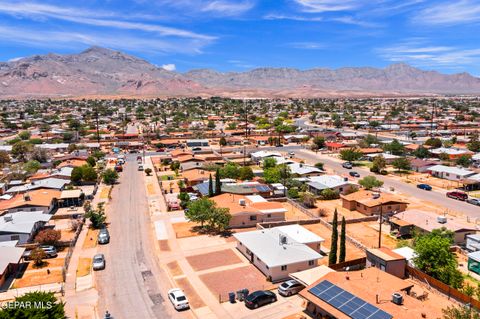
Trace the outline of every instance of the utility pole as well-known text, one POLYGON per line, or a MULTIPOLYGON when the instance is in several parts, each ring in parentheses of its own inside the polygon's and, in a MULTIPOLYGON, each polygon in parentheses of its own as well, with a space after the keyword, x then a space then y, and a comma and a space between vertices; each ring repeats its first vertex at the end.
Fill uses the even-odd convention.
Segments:
POLYGON ((246 164, 246 143, 248 139, 248 110, 247 105, 245 100, 243 100, 244 109, 245 117, 245 134, 244 149, 243 154, 244 152, 244 158, 243 165, 245 168, 246 164))
POLYGON ((383 204, 381 204, 380 206, 380 210, 379 227, 379 233, 378 244, 378 248, 381 248, 381 242, 382 230, 383 214, 383 204))
POLYGON ((95 109, 96 125, 96 131, 97 139, 97 143, 100 143, 99 125, 99 120, 98 105, 96 100, 94 101, 95 109))

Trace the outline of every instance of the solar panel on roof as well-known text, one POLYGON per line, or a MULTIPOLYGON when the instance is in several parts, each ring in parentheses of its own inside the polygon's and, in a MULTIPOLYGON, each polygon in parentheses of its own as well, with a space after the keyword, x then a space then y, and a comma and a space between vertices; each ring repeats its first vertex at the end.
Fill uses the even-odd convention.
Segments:
POLYGON ((386 312, 354 295, 338 286, 335 285, 327 280, 324 280, 310 289, 309 292, 340 311, 354 319, 390 319, 394 317, 386 312))

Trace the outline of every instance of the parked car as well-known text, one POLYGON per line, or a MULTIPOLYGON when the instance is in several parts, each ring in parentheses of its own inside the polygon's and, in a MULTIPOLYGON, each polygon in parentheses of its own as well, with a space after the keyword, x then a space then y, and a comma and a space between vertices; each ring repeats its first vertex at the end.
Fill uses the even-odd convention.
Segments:
POLYGON ((480 206, 480 199, 476 198, 470 198, 466 200, 468 201, 467 202, 474 205, 480 206))
POLYGON ((250 309, 255 309, 261 306, 276 302, 277 300, 277 296, 272 292, 268 290, 260 290, 249 294, 245 299, 245 306, 250 309))
POLYGON ((418 183, 417 188, 424 190, 430 191, 432 190, 432 186, 431 186, 427 184, 419 184, 418 183))
POLYGON ((122 165, 116 165, 115 167, 115 171, 118 172, 122 172, 123 170, 123 169, 122 165))
POLYGON ((278 289, 278 293, 283 296, 290 296, 296 294, 302 290, 305 286, 295 280, 289 280, 279 285, 278 289))
POLYGON ((295 156, 295 152, 291 151, 287 154, 291 157, 294 157, 295 156))
POLYGON ((108 230, 105 228, 101 228, 98 235, 98 243, 101 244, 108 244, 110 241, 110 236, 108 230))
POLYGON ((176 310, 181 310, 188 309, 189 307, 189 303, 187 298, 182 290, 178 288, 174 288, 168 291, 168 297, 176 310))
POLYGON ((92 264, 93 268, 93 270, 101 270, 105 269, 106 264, 105 257, 103 254, 96 254, 93 258, 92 264))
POLYGON ((360 174, 359 173, 355 171, 351 171, 350 173, 349 171, 349 175, 353 177, 360 177, 360 174))
POLYGON ((453 191, 451 192, 447 192, 446 195, 447 197, 459 200, 464 201, 468 199, 468 195, 465 193, 457 191, 453 191))
MULTIPOLYGON (((58 255, 58 253, 55 247, 51 245, 42 245, 38 247, 41 248, 45 253, 45 258, 56 258, 58 255)), ((32 250, 27 250, 23 255, 24 260, 31 260, 31 256, 32 250)))
POLYGON ((143 171, 144 170, 143 165, 138 165, 138 171, 143 171))
POLYGON ((344 162, 342 165, 342 167, 347 169, 351 169, 353 168, 353 164, 350 162, 344 162))

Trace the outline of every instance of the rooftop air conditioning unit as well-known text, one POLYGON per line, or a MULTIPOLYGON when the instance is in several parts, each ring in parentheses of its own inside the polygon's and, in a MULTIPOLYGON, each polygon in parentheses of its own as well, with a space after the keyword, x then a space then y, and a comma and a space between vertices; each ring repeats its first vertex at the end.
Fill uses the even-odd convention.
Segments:
POLYGON ((372 198, 374 199, 378 199, 380 197, 380 193, 372 193, 372 198))
POLYGON ((447 223, 447 217, 445 216, 437 216, 437 222, 441 224, 443 224, 447 223))
POLYGON ((399 293, 396 292, 392 294, 392 302, 397 305, 402 305, 403 303, 403 296, 399 293))
POLYGON ((242 206, 246 206, 246 202, 245 199, 239 199, 239 205, 242 206))

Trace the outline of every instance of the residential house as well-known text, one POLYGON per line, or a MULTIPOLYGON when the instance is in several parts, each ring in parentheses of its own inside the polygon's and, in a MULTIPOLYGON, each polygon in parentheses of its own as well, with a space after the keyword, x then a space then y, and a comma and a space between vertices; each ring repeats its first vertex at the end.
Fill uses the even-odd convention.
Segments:
POLYGON ((421 233, 429 233, 436 229, 444 228, 454 233, 454 243, 458 245, 464 245, 468 235, 475 234, 476 232, 476 228, 473 224, 468 224, 456 218, 458 217, 437 215, 436 213, 432 212, 415 209, 410 209, 396 214, 390 219, 391 229, 392 232, 398 233, 398 236, 411 236, 414 229, 421 233))
POLYGON ((280 202, 269 202, 259 195, 250 195, 248 196, 225 193, 209 198, 216 203, 218 207, 228 208, 232 217, 230 221, 229 227, 233 228, 254 227, 257 223, 279 221, 284 221, 287 210, 280 202))
POLYGON ((188 147, 192 148, 197 147, 208 147, 209 145, 209 141, 206 139, 190 139, 186 141, 187 148, 188 147))
POLYGON ((8 194, 12 194, 25 193, 33 190, 44 189, 63 190, 65 186, 71 182, 65 179, 51 178, 45 178, 47 179, 35 180, 32 181, 28 184, 22 185, 9 188, 6 193, 8 194))
POLYGON ((10 198, 11 199, 0 200, 0 212, 6 212, 11 213, 19 211, 40 211, 44 213, 51 213, 57 206, 57 201, 60 197, 62 191, 51 189, 36 189, 23 194, 18 194, 10 198))
POLYGON ((442 309, 436 301, 422 300, 410 296, 410 292, 415 285, 411 282, 394 276, 375 267, 371 267, 363 270, 344 272, 330 272, 326 274, 311 285, 299 292, 307 302, 305 311, 313 318, 334 318, 338 319, 359 318, 383 318, 388 319, 437 318, 442 317, 442 309), (392 302, 400 299, 392 299, 393 294, 401 298, 401 302, 392 302))
POLYGON ((311 241, 320 243, 324 240, 302 227, 298 226, 300 228, 292 229, 281 229, 277 227, 245 232, 235 233, 234 236, 237 241, 237 249, 251 261, 267 278, 273 282, 287 279, 290 273, 301 271, 316 267, 319 261, 323 256, 306 244, 296 241, 298 240, 310 242, 311 241))
POLYGON ((410 162, 411 167, 412 171, 423 173, 428 172, 429 169, 434 166, 437 165, 437 162, 423 159, 413 158, 409 160, 410 162))
POLYGON ((273 157, 282 157, 281 153, 277 152, 265 151, 256 151, 258 152, 254 152, 250 153, 251 158, 253 162, 260 163, 266 158, 273 157))
POLYGON ((432 176, 453 181, 460 181, 469 177, 475 174, 475 172, 464 168, 441 165, 436 165, 428 168, 427 172, 428 171, 432 176))
POLYGON ((0 287, 2 287, 10 276, 14 275, 17 271, 19 269, 22 257, 26 248, 16 247, 17 241, 14 241, 0 241, 0 287))
POLYGON ((479 251, 480 249, 480 234, 470 234, 466 236, 466 249, 471 252, 479 251))
POLYGON ((0 242, 5 241, 18 241, 19 244, 24 244, 32 241, 37 232, 51 219, 52 215, 50 214, 45 214, 40 211, 19 211, 14 213, 10 213, 0 216, 0 242))
POLYGON ((291 174, 295 176, 305 177, 308 176, 316 176, 320 175, 324 173, 324 171, 317 168, 313 166, 301 163, 293 163, 287 165, 290 170, 291 174))
POLYGON ((474 153, 466 149, 455 148, 451 148, 439 147, 441 148, 432 149, 428 151, 434 156, 440 157, 440 155, 445 154, 447 155, 450 160, 454 160, 457 159, 462 156, 466 155, 470 156, 474 153))
POLYGON ((374 192, 366 190, 359 190, 359 191, 346 195, 341 195, 343 207, 352 211, 356 210, 361 213, 368 216, 375 215, 389 215, 406 210, 408 203, 393 194, 374 192))
POLYGON ((307 181, 308 191, 316 195, 320 195, 322 191, 326 189, 330 189, 340 194, 345 194, 351 191, 356 185, 348 180, 348 178, 343 177, 336 175, 324 175, 320 176, 312 176, 308 177, 307 181))
POLYGON ((215 172, 212 172, 206 171, 202 169, 193 169, 182 172, 182 176, 187 186, 193 186, 206 181, 209 181, 209 176, 211 175, 213 180, 214 178, 215 180, 215 172))
POLYGON ((472 252, 467 255, 468 261, 468 270, 480 275, 480 251, 474 251, 476 252, 472 252))

